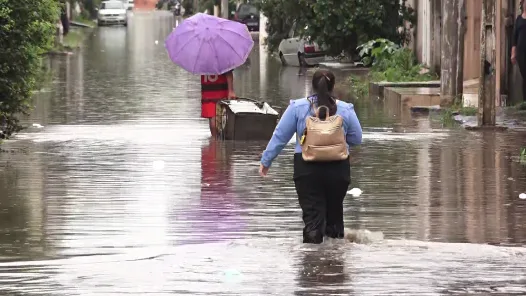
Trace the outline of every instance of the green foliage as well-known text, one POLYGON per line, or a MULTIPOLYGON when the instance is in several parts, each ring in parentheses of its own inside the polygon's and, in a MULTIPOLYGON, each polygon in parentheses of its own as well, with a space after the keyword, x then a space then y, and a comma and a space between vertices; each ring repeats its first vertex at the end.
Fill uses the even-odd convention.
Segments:
POLYGON ((369 81, 368 77, 352 76, 350 78, 352 93, 354 97, 358 99, 367 97, 369 93, 369 81))
POLYGON ((85 10, 81 13, 82 14, 74 19, 74 20, 81 23, 94 27, 97 25, 96 21, 93 20, 85 10))
POLYGON ((294 1, 272 0, 262 0, 255 3, 263 14, 267 17, 266 29, 268 36, 265 41, 266 46, 267 44, 269 52, 277 52, 281 40, 287 38, 295 20, 300 24, 298 26, 306 24, 305 16, 306 12, 303 10, 308 10, 308 8, 300 5, 294 1))
POLYGON ((372 68, 371 74, 373 78, 373 81, 386 81, 393 82, 408 81, 406 82, 415 81, 429 81, 437 78, 436 76, 425 72, 425 68, 417 62, 416 58, 411 50, 407 48, 399 48, 390 54, 383 52, 376 60, 372 68))
POLYGON ((404 44, 410 39, 408 22, 412 24, 416 21, 414 11, 405 5, 406 1, 378 0, 303 0, 293 1, 271 0, 261 0, 259 4, 262 12, 267 16, 269 21, 267 28, 269 36, 267 41, 270 50, 275 50, 283 38, 287 37, 290 29, 294 21, 298 22, 299 34, 305 36, 323 46, 330 55, 337 56, 343 53, 348 56, 356 54, 357 45, 371 39, 386 38, 398 44, 404 44))
POLYGON ((476 116, 478 111, 476 107, 464 107, 461 100, 456 100, 453 106, 446 108, 441 110, 439 119, 442 124, 446 127, 458 126, 458 123, 454 119, 454 115, 471 116, 476 116))
POLYGON ((359 51, 364 63, 372 63, 372 67, 370 73, 364 78, 351 77, 352 89, 352 93, 358 98, 366 98, 369 94, 369 83, 382 81, 391 82, 402 82, 429 81, 437 79, 437 75, 428 72, 423 65, 419 64, 413 52, 409 48, 401 47, 390 41, 385 39, 377 39, 366 43, 358 47, 359 51))
POLYGON ((96 8, 100 6, 101 0, 82 0, 83 12, 83 17, 87 19, 95 19, 97 16, 97 12, 96 8))
MULTIPOLYGON (((199 0, 199 10, 202 11, 208 10, 209 14, 213 14, 214 12, 214 6, 217 1, 215 0, 199 0)), ((228 10, 229 8, 229 18, 231 13, 231 12, 235 12, 237 7, 237 2, 234 0, 230 0, 228 10)))
POLYGON ((193 0, 186 0, 182 2, 182 6, 184 9, 184 16, 190 16, 194 14, 193 0))
POLYGON ((87 29, 72 29, 67 35, 63 37, 63 43, 54 48, 54 51, 59 52, 69 52, 74 49, 80 48, 81 45, 84 40, 85 36, 85 30, 87 29))
POLYGON ((0 0, 0 130, 8 137, 21 129, 17 115, 29 113, 30 107, 30 99, 41 69, 41 55, 52 47, 57 23, 59 19, 59 3, 55 0, 0 0))
POLYGON ((390 57, 396 50, 400 49, 400 46, 389 40, 381 38, 381 39, 372 40, 365 43, 357 47, 358 53, 362 61, 366 65, 373 65, 377 62, 390 57))

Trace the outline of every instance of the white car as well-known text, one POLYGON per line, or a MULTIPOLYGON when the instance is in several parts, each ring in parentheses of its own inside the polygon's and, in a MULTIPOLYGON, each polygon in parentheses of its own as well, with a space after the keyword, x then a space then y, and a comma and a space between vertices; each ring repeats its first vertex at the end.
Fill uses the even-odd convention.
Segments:
POLYGON ((133 10, 134 6, 134 0, 125 0, 127 4, 126 5, 127 10, 133 10))
POLYGON ((320 47, 319 45, 313 42, 309 42, 306 38, 300 38, 296 29, 296 25, 295 23, 290 31, 288 38, 282 40, 279 46, 279 57, 283 65, 299 66, 303 67, 308 66, 314 66, 326 61, 326 55, 320 47))
POLYGON ((108 1, 103 1, 100 5, 98 12, 98 26, 115 24, 127 26, 128 20, 127 12, 123 2, 118 0, 112 0, 108 1))

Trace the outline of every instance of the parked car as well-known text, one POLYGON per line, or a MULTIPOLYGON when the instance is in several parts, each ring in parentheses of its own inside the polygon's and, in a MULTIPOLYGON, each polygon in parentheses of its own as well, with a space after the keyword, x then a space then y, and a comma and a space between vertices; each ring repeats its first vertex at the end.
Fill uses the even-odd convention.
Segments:
POLYGON ((114 0, 106 1, 101 2, 98 12, 97 22, 98 26, 115 24, 127 26, 128 18, 126 8, 122 1, 114 0))
POLYGON ((300 38, 297 29, 296 22, 291 29, 287 38, 282 40, 279 46, 279 57, 283 65, 287 65, 304 67, 317 65, 322 62, 326 61, 326 54, 317 43, 308 41, 308 38, 300 38))
POLYGON ((245 24, 249 31, 259 31, 260 22, 259 17, 260 14, 258 9, 254 6, 250 4, 241 4, 237 9, 234 15, 234 20, 245 24))
POLYGON ((127 2, 126 6, 127 10, 133 10, 134 8, 134 0, 126 0, 127 2))

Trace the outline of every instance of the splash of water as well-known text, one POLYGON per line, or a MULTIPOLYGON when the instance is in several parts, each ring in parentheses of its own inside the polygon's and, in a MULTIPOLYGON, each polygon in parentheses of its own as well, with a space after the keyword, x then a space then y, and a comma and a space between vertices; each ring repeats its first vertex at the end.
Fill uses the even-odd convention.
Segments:
POLYGON ((384 240, 384 235, 381 231, 376 232, 370 231, 366 229, 345 229, 344 234, 344 238, 348 241, 353 243, 362 244, 371 244, 379 242, 384 240))

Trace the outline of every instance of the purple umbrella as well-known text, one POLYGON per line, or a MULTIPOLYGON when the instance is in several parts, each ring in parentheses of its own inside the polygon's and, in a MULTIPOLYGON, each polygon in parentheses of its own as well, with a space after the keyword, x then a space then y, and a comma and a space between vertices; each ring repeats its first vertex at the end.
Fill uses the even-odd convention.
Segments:
POLYGON ((201 13, 199 13, 182 22, 167 38, 165 42, 165 46, 172 61, 186 70, 194 74, 203 75, 216 75, 221 74, 240 66, 245 62, 249 55, 254 44, 250 34, 245 24, 224 19, 201 13))

